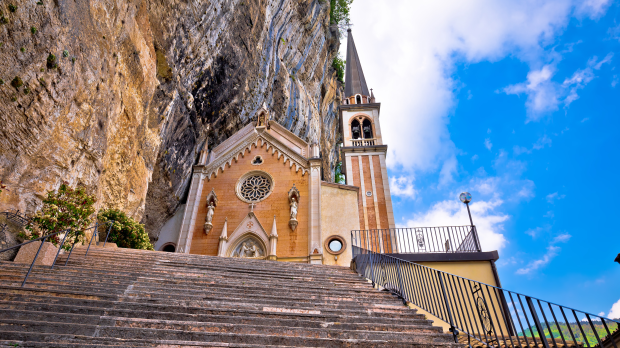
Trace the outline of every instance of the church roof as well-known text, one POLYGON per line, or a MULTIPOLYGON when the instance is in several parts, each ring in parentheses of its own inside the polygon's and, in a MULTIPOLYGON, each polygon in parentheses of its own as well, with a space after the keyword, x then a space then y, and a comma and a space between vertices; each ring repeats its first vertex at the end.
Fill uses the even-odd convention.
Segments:
POLYGON ((366 96, 370 95, 364 76, 361 65, 354 42, 351 31, 352 30, 348 28, 347 49, 345 77, 345 97, 349 97, 358 94, 366 96))

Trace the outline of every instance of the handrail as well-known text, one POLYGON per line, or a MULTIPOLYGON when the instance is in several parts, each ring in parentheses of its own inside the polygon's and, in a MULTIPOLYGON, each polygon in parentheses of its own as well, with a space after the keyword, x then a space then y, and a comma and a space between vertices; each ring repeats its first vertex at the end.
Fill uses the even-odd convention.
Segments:
MULTIPOLYGON (((64 232, 64 235, 59 247, 56 255, 50 269, 53 269, 55 265, 57 259, 68 235, 70 235, 74 231, 76 236, 79 231, 75 231, 70 228, 56 232, 30 240, 14 246, 0 250, 0 253, 8 251, 38 241, 42 241, 21 285, 23 288, 35 264, 39 254, 44 244, 49 238, 64 232)), ((99 222, 96 222, 95 225, 82 231, 87 231, 94 228, 95 230, 91 238, 88 249, 90 247, 90 243, 92 243, 93 238, 98 232, 99 222)), ((73 242, 69 254, 67 257, 64 267, 67 265, 72 252, 77 241, 77 237, 73 242)), ((110 227, 106 236, 106 242, 109 235, 112 225, 116 221, 111 220, 104 223, 105 224, 110 224, 110 227)), ((88 250, 87 248, 86 256, 87 256, 88 250)), ((105 247, 105 241, 104 244, 105 247)))
POLYGON ((353 230, 351 233, 351 239, 352 245, 360 248, 382 253, 444 253, 477 252, 481 252, 476 226, 467 225, 465 226, 450 226, 428 227, 401 228, 362 230, 353 230))
POLYGON ((404 302, 408 302, 418 307, 449 324, 456 343, 459 333, 464 333, 470 346, 472 338, 489 347, 530 347, 531 343, 546 348, 554 348, 574 346, 587 347, 618 347, 611 337, 613 332, 618 332, 620 320, 607 318, 591 313, 579 310, 445 272, 392 256, 357 247, 353 247, 353 254, 356 270, 361 275, 372 281, 373 286, 378 285, 400 297, 404 302), (570 322, 567 318, 566 313, 574 317, 575 322, 570 322), (581 320, 577 316, 584 316, 581 320))

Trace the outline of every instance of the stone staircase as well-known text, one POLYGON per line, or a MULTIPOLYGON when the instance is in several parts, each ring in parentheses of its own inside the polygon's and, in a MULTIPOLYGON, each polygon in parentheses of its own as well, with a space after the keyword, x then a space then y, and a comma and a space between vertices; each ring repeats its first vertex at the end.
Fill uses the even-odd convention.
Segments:
POLYGON ((36 265, 24 288, 19 287, 29 265, 0 261, 0 347, 378 347, 463 347, 421 315, 403 305, 401 301, 390 293, 373 289, 369 283, 350 270, 342 267, 214 257, 136 250, 92 247, 85 258, 86 247, 75 248, 66 268, 64 255, 60 257, 54 270, 36 265))

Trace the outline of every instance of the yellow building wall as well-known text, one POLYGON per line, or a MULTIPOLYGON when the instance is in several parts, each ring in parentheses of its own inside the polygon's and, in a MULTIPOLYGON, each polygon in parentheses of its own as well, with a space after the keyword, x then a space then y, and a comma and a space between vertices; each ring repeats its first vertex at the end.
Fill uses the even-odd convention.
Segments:
POLYGON ((351 186, 327 183, 323 182, 321 186, 321 244, 323 247, 323 264, 349 267, 352 258, 351 235, 351 230, 360 230, 358 203, 358 192, 357 188, 351 186), (325 247, 325 243, 333 234, 344 238, 346 244, 344 252, 338 255, 338 260, 335 260, 335 255, 331 253, 327 247, 325 247))

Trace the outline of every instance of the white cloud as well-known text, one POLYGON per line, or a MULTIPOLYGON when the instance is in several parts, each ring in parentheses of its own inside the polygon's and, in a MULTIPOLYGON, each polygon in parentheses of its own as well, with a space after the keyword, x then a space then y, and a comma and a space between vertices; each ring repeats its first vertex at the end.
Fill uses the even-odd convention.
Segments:
MULTIPOLYGON (((591 1, 584 5, 582 0, 510 1, 487 0, 426 2, 421 1, 395 0, 386 7, 381 1, 357 0, 352 5, 353 34, 369 88, 374 86, 377 100, 382 103, 382 114, 390 116, 382 119, 382 131, 384 139, 389 139, 388 165, 411 171, 438 171, 446 161, 451 161, 456 150, 447 128, 450 112, 456 104, 454 91, 458 84, 452 77, 457 62, 497 61, 509 55, 534 66, 551 54, 544 50, 566 26, 573 15, 595 17, 607 8, 604 2, 591 1)), ((542 94, 537 102, 542 105, 547 102, 542 94)), ((545 84, 544 70, 538 81, 545 84)), ((536 80, 535 71, 530 78, 536 80)), ((556 92, 549 91, 552 98, 556 92)))
POLYGON ((530 71, 527 75, 526 82, 508 86, 503 90, 507 94, 513 94, 518 95, 523 94, 527 94, 526 106, 528 110, 528 117, 527 121, 535 121, 546 113, 558 110, 559 98, 560 93, 555 83, 551 79, 555 72, 551 65, 545 65, 539 70, 530 71))
POLYGON ((554 81, 552 79, 556 72, 555 65, 558 59, 555 62, 548 64, 537 70, 533 70, 528 73, 525 82, 507 86, 503 89, 506 94, 513 94, 517 95, 526 94, 527 96, 526 106, 528 111, 527 122, 532 121, 537 121, 547 114, 559 109, 559 104, 563 102, 565 109, 573 102, 579 98, 577 91, 583 88, 596 77, 594 72, 602 67, 602 65, 610 62, 614 53, 609 53, 606 57, 599 61, 595 55, 588 61, 585 69, 577 69, 570 78, 566 78, 561 84, 554 81))
POLYGON ((490 140, 490 138, 486 138, 484 143, 485 147, 489 150, 491 150, 491 149, 493 145, 490 140))
POLYGON ((571 234, 565 233, 557 236, 556 236, 552 242, 553 243, 563 243, 568 241, 573 236, 569 235, 571 234))
POLYGON ((533 261, 529 263, 526 267, 518 269, 515 274, 523 275, 530 274, 534 271, 548 264, 557 254, 560 249, 561 248, 551 245, 547 247, 547 251, 542 258, 533 261))
POLYGON ((403 197, 411 199, 415 198, 417 192, 414 187, 413 182, 413 178, 404 176, 402 176, 397 178, 395 177, 390 178, 390 193, 395 196, 403 197))
POLYGON ((531 154, 533 150, 538 150, 542 149, 546 146, 551 146, 552 142, 552 140, 546 135, 544 135, 544 136, 540 138, 533 144, 531 149, 519 146, 515 146, 513 147, 513 151, 515 155, 518 155, 526 153, 527 154, 531 154))
POLYGON ((611 308, 609 313, 607 315, 608 318, 615 319, 620 319, 620 300, 617 301, 617 302, 613 304, 611 308))
POLYGON ((556 200, 560 200, 566 197, 566 195, 562 194, 561 196, 558 192, 554 192, 554 193, 549 194, 545 197, 548 202, 553 204, 556 200))
POLYGON ((584 117, 581 121, 581 123, 583 123, 589 121, 589 119, 587 116, 585 119, 584 117))
MULTIPOLYGON (((484 251, 493 250, 500 250, 505 246, 506 240, 502 233, 503 229, 503 223, 510 217, 496 211, 504 203, 498 199, 489 201, 478 201, 470 204, 471 213, 477 229, 481 246, 484 251)), ((435 204, 425 213, 417 214, 410 220, 406 221, 403 227, 457 226, 469 225, 469 220, 467 211, 465 205, 456 199, 442 201, 435 204)))
MULTIPOLYGON (((523 275, 531 274, 538 269, 543 267, 550 263, 553 258, 558 255, 561 248, 554 244, 560 243, 564 243, 568 241, 572 236, 566 232, 555 237, 551 242, 547 248, 547 252, 539 259, 529 262, 526 267, 521 268, 516 271, 516 274, 523 275)), ((546 229, 547 228, 543 228, 538 231, 546 229)))

